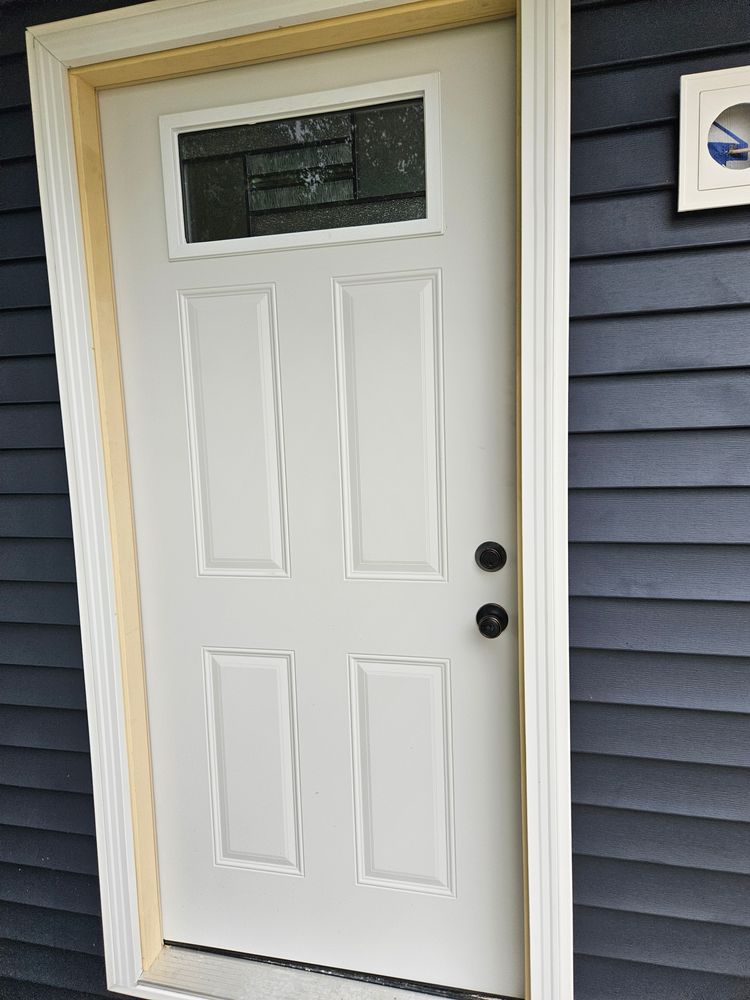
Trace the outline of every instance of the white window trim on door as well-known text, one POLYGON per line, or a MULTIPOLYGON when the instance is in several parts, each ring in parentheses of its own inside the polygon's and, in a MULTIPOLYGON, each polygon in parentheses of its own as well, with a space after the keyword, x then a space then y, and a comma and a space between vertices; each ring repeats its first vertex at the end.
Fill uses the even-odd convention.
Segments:
MULTIPOLYGON (((91 336, 91 324, 68 81, 70 68, 279 27, 402 5, 406 0, 157 0, 152 3, 35 27, 27 35, 36 143, 73 522, 92 763, 107 978, 109 989, 142 998, 182 1000, 230 995, 221 983, 245 974, 243 997, 282 996, 369 1000, 394 994, 374 985, 166 947, 148 977, 143 977, 123 696, 103 452, 91 336)), ((573 1000, 568 670, 567 497, 569 98, 569 0, 518 0, 519 136, 520 369, 520 516, 524 742, 527 890, 527 997, 533 1000, 573 1000)))
POLYGON ((270 251, 300 247, 309 247, 443 233, 439 74, 433 73, 424 76, 390 80, 298 96, 161 116, 160 123, 169 260, 270 251), (187 132, 219 127, 223 128, 276 118, 345 109, 420 96, 424 103, 425 157, 427 216, 410 220, 271 235, 187 243, 183 220, 185 213, 178 142, 178 137, 187 132))

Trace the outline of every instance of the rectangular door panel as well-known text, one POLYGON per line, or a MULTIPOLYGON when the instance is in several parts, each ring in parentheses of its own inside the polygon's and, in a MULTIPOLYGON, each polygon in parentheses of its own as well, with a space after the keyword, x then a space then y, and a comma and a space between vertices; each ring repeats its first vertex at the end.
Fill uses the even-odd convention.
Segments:
POLYGON ((215 857, 215 864, 302 875, 301 813, 298 774, 298 749, 293 655, 288 652, 249 651, 222 649, 203 649, 204 662, 215 857))
POLYGON ((358 878, 361 884, 455 896, 453 834, 452 761, 449 661, 355 656, 349 657, 350 671, 358 878))
POLYGON ((347 577, 370 579, 446 579, 445 529, 441 302, 440 271, 333 279, 334 287, 346 569, 347 577))
POLYGON ((289 558, 275 299, 274 288, 217 288, 179 292, 187 409, 193 471, 194 504, 199 570, 204 575, 261 576, 289 576, 289 558))

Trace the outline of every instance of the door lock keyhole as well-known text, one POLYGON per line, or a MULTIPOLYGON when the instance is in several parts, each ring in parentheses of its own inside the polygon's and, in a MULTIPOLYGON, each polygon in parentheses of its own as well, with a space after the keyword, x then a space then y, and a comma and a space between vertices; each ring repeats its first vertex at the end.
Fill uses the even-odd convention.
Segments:
POLYGON ((475 561, 480 568, 487 572, 496 572, 503 568, 507 561, 507 555, 506 551, 502 545, 493 541, 488 541, 479 545, 475 553, 475 561))
POLYGON ((476 615, 477 624, 480 632, 484 637, 493 639, 498 637, 507 627, 509 622, 509 618, 507 613, 503 607, 494 603, 490 603, 483 606, 479 609, 476 615))

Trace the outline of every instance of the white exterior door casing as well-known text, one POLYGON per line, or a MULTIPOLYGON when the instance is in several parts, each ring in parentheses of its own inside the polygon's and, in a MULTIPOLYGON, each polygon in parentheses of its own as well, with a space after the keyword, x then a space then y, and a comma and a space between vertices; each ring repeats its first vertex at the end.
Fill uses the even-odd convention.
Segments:
POLYGON ((517 670, 514 181, 514 25, 508 21, 263 65, 102 92, 100 108, 137 536, 164 933, 172 941, 511 996, 523 995, 523 920, 517 670), (169 260, 159 133, 159 117, 438 74, 445 232, 395 239, 358 237, 356 242, 169 260), (480 636, 474 615, 488 601, 507 607, 512 624, 495 642, 480 636), (501 573, 484 573, 474 562, 474 549, 488 538, 503 543, 511 557, 501 573))

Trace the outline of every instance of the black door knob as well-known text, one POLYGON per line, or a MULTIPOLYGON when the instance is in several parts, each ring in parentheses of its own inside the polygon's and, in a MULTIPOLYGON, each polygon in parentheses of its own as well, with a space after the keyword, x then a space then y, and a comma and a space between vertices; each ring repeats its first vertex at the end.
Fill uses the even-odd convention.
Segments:
POLYGON ((509 618, 507 613, 504 608, 494 603, 483 605, 476 614, 476 619, 479 630, 482 635, 487 638, 496 638, 506 629, 509 622, 509 618))
POLYGON ((503 568, 507 561, 507 554, 503 546, 496 542, 488 541, 479 545, 475 553, 475 561, 480 568, 488 572, 495 572, 503 568))

